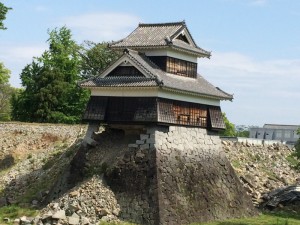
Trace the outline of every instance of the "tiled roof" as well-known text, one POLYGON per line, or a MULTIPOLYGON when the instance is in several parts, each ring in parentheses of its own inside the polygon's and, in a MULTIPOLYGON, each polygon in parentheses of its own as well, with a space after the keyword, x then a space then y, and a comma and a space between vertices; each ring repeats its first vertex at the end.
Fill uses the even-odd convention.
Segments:
POLYGON ((270 129, 285 129, 292 130, 296 130, 300 128, 300 125, 291 125, 275 124, 264 124, 263 128, 270 129))
POLYGON ((95 77, 94 79, 90 79, 85 82, 81 83, 82 88, 83 87, 144 87, 159 86, 154 78, 138 77, 117 76, 111 76, 113 77, 104 77, 106 78, 95 77))
POLYGON ((135 87, 139 86, 143 87, 150 86, 160 86, 161 88, 165 88, 169 90, 180 91, 220 99, 232 100, 233 96, 214 86, 206 80, 199 74, 196 79, 194 78, 189 78, 167 73, 163 71, 157 66, 146 56, 136 51, 130 50, 125 50, 124 53, 135 65, 133 65, 137 67, 146 74, 147 74, 149 78, 145 77, 103 77, 105 78, 95 77, 84 81, 79 84, 83 87, 122 87, 120 86, 129 87, 135 87))
POLYGON ((185 22, 178 22, 174 23, 169 23, 147 24, 141 24, 130 34, 125 38, 117 42, 112 43, 109 47, 122 49, 127 48, 136 49, 154 47, 163 48, 167 47, 174 48, 180 50, 184 50, 196 55, 210 57, 210 52, 207 51, 197 46, 189 32, 186 26, 185 22), (190 45, 185 42, 174 38, 178 35, 184 30, 186 30, 192 40, 192 44, 190 45))

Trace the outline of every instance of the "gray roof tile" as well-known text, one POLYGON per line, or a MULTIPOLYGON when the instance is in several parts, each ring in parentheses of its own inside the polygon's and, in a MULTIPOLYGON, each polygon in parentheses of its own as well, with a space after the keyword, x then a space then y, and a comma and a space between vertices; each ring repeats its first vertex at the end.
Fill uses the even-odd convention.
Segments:
POLYGON ((149 78, 145 77, 108 77, 100 78, 99 76, 91 78, 80 83, 81 87, 139 87, 159 86, 162 88, 172 89, 176 91, 182 91, 219 99, 232 100, 233 96, 214 86, 198 74, 197 78, 189 78, 167 73, 163 71, 157 66, 146 56, 136 51, 131 50, 127 50, 123 52, 134 62, 136 66, 146 74, 147 74, 149 78))
POLYGON ((109 47, 115 48, 119 48, 123 49, 126 48, 137 49, 151 47, 165 47, 176 48, 180 50, 184 50, 199 56, 203 56, 210 57, 210 52, 207 51, 197 46, 189 32, 184 22, 177 22, 175 23, 170 23, 148 24, 141 24, 130 34, 125 38, 117 42, 112 43, 109 47), (174 38, 184 29, 186 29, 192 39, 193 45, 190 45, 184 42, 174 38))
POLYGON ((85 82, 81 83, 82 88, 83 87, 146 87, 157 86, 157 82, 154 78, 138 77, 117 76, 116 76, 110 76, 112 77, 107 77, 103 78, 97 77, 90 79, 85 82))

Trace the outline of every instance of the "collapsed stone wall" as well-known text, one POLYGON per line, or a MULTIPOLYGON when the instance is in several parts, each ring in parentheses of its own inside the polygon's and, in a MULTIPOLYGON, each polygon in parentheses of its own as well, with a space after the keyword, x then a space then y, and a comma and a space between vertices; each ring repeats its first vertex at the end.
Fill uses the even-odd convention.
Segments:
POLYGON ((294 185, 300 183, 300 171, 294 168, 298 162, 297 158, 293 154, 295 150, 286 145, 278 143, 271 145, 266 145, 247 143, 242 143, 233 141, 223 140, 222 143, 223 150, 231 163, 237 175, 240 179, 247 192, 252 198, 254 205, 258 206, 263 202, 264 195, 269 193, 271 191, 286 186, 294 185))
POLYGON ((102 163, 102 170, 104 173, 104 178, 110 188, 114 194, 120 207, 118 217, 123 220, 133 222, 140 224, 158 224, 158 212, 156 178, 156 172, 155 151, 151 151, 147 148, 140 147, 136 148, 138 145, 131 147, 133 143, 141 143, 140 136, 144 137, 141 130, 124 130, 108 129, 96 138, 100 145, 97 151, 102 151, 102 153, 98 152, 98 157, 94 157, 92 152, 90 152, 89 162, 96 161, 100 164, 102 163))
MULTIPOLYGON (((221 148, 221 143, 218 137, 207 134, 206 130, 197 128, 171 127, 162 127, 156 126, 152 127, 112 129, 108 128, 95 137, 98 145, 85 150, 79 149, 73 159, 74 154, 61 154, 51 168, 46 167, 40 170, 46 176, 53 175, 52 169, 57 166, 68 165, 72 168, 77 168, 84 177, 84 181, 79 183, 69 191, 55 195, 50 194, 55 193, 65 186, 66 179, 61 179, 60 185, 54 185, 53 190, 47 191, 49 199, 54 196, 55 200, 46 207, 45 212, 50 213, 47 218, 53 217, 57 223, 56 212, 65 212, 65 216, 74 218, 79 216, 82 220, 87 218, 91 223, 96 223, 100 220, 117 219, 143 224, 185 224, 210 220, 252 215, 254 211, 249 198, 245 195, 241 186, 221 148)), ((40 128, 45 132, 61 134, 62 128, 66 133, 75 131, 70 140, 66 137, 68 146, 76 139, 81 127, 72 128, 68 125, 64 128, 56 126, 40 128)), ((31 143, 32 139, 28 138, 28 135, 37 136, 27 130, 32 130, 31 125, 26 125, 26 132, 15 132, 12 128, 12 135, 16 135, 16 141, 23 141, 23 135, 31 143)), ((35 153, 47 151, 37 149, 32 145, 35 150, 29 149, 32 154, 32 158, 26 158, 26 162, 36 158, 35 153)), ((43 138, 37 137, 42 149, 46 148, 49 153, 53 151, 52 145, 59 142, 53 142, 50 149, 42 143, 43 138)), ((44 161, 48 166, 48 161, 41 159, 41 167, 44 161)), ((64 171, 59 168, 54 171, 64 171)), ((59 154, 64 150, 60 149, 59 154)))

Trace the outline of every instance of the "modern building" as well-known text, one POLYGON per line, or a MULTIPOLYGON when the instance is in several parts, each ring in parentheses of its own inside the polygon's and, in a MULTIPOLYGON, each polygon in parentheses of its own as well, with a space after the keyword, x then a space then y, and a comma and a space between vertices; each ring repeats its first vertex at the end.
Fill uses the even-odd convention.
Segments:
POLYGON ((268 140, 278 140, 282 142, 286 142, 288 144, 295 144, 298 139, 299 139, 299 135, 297 134, 297 130, 300 129, 300 125, 286 125, 270 124, 266 124, 261 128, 249 128, 249 137, 252 138, 268 140))
POLYGON ((84 121, 91 121, 109 124, 141 124, 178 125, 205 128, 209 130, 225 129, 225 125, 222 117, 220 105, 220 100, 232 100, 233 96, 214 86, 196 72, 198 68, 197 58, 210 58, 211 53, 201 48, 196 44, 184 21, 175 23, 141 24, 130 34, 125 38, 110 45, 111 48, 123 52, 122 56, 99 75, 83 81, 80 86, 91 90, 91 97, 83 117, 84 121))

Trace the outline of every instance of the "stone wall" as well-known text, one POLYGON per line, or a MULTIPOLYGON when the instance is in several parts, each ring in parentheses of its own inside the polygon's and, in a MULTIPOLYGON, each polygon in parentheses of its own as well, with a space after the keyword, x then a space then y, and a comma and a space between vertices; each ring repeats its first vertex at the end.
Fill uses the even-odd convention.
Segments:
MULTIPOLYGON (((105 179, 115 194, 120 206, 119 218, 128 221, 144 224, 190 224, 188 223, 254 215, 255 211, 250 198, 246 193, 223 151, 219 137, 208 135, 206 129, 178 127, 159 127, 155 126, 141 130, 138 139, 119 138, 119 141, 127 139, 128 149, 123 148, 123 152, 107 170, 105 179)), ((118 148, 119 144, 109 149, 118 148)))
POLYGON ((247 195, 234 171, 222 150, 221 142, 218 136, 214 136, 208 135, 206 129, 194 128, 176 127, 170 126, 168 132, 155 131, 155 145, 157 161, 158 193, 159 202, 160 224, 188 224, 192 222, 199 222, 236 217, 249 216, 255 213, 250 199, 247 195))

